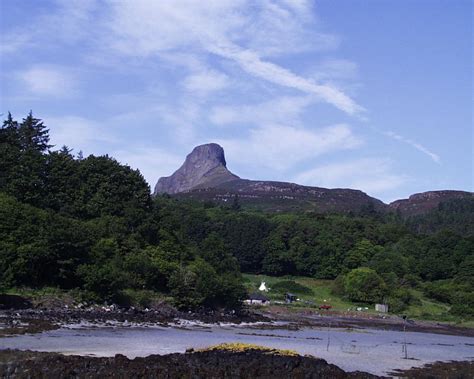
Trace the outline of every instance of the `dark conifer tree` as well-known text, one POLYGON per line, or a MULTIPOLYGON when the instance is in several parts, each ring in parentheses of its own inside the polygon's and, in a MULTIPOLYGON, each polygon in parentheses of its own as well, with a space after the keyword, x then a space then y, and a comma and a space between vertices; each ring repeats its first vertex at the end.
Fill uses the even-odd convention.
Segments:
POLYGON ((6 187, 15 171, 18 164, 20 149, 18 130, 18 123, 14 121, 10 112, 8 112, 8 118, 4 121, 0 130, 0 190, 5 190, 6 187))
POLYGON ((0 130, 0 143, 8 143, 14 145, 18 145, 19 140, 18 139, 18 121, 13 120, 12 116, 10 112, 8 112, 8 117, 4 121, 0 130))
POLYGON ((21 146, 24 151, 29 150, 34 150, 39 152, 44 153, 50 149, 53 145, 49 145, 49 131, 43 123, 42 120, 38 119, 33 116, 32 112, 31 110, 27 117, 23 119, 23 120, 19 127, 19 132, 20 136, 21 146))

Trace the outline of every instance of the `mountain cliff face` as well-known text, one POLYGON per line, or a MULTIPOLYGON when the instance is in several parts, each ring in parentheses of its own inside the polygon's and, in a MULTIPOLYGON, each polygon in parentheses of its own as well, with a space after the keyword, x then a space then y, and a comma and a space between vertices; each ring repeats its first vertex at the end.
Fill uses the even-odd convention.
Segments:
POLYGON ((172 176, 160 178, 156 184, 154 194, 166 193, 170 194, 174 194, 188 191, 194 188, 205 187, 213 187, 230 180, 239 179, 227 169, 223 148, 214 142, 209 144, 201 145, 194 148, 192 152, 187 156, 185 162, 172 176))
POLYGON ((196 147, 187 157, 183 165, 172 176, 160 178, 156 184, 154 194, 168 193, 180 198, 193 198, 199 200, 207 200, 221 202, 228 202, 237 195, 241 203, 256 208, 274 211, 305 210, 313 209, 323 212, 341 212, 358 211, 365 207, 380 210, 385 207, 384 203, 367 195, 361 191, 348 189, 329 189, 303 186, 292 183, 267 181, 258 181, 241 179, 229 171, 226 166, 224 151, 221 146, 213 143, 196 147))
POLYGON ((348 212, 398 211, 404 217, 425 213, 430 210, 436 208, 441 202, 473 195, 472 193, 461 191, 433 191, 412 195, 408 199, 398 200, 388 205, 377 199, 371 197, 359 190, 347 189, 332 189, 304 186, 292 183, 269 181, 262 181, 241 179, 227 169, 223 148, 217 144, 211 143, 195 147, 182 165, 172 176, 160 178, 156 184, 154 194, 168 193, 178 198, 192 198, 197 200, 224 203, 231 201, 234 197, 238 196, 239 202, 247 207, 269 211, 302 211, 311 210, 324 213, 331 212, 343 213, 348 212))
POLYGON ((404 216, 413 216, 425 213, 432 209, 436 208, 442 202, 454 199, 462 199, 474 196, 473 193, 464 191, 444 190, 439 191, 430 191, 411 195, 408 199, 403 199, 397 200, 389 204, 390 210, 397 211, 404 216))

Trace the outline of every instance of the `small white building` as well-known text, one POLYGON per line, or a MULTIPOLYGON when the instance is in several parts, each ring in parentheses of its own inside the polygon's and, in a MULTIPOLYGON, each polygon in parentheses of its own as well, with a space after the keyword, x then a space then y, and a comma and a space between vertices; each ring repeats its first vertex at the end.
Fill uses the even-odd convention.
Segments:
POLYGON ((386 304, 376 304, 375 306, 375 310, 378 312, 384 313, 388 313, 388 305, 386 304))
POLYGON ((268 288, 266 287, 266 283, 263 281, 262 281, 259 287, 259 291, 266 292, 268 292, 268 288))

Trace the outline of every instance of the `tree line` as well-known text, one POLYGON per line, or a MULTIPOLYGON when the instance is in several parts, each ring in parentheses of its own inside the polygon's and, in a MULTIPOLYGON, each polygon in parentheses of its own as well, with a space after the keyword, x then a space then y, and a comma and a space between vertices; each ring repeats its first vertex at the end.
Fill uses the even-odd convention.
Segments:
POLYGON ((262 273, 275 276, 298 275, 335 280, 335 289, 355 301, 374 302, 387 298, 400 309, 410 303, 408 287, 420 286, 432 297, 451 303, 458 313, 469 313, 465 304, 473 304, 474 250, 474 232, 465 226, 472 222, 472 199, 444 204, 426 216, 404 221, 394 215, 352 215, 305 213, 271 214, 242 210, 236 198, 229 207, 174 199, 168 196, 151 197, 149 186, 140 173, 106 155, 84 157, 65 146, 57 150, 49 144, 49 132, 46 126, 30 112, 20 123, 9 114, 0 131, 0 285, 4 287, 16 286, 77 288, 97 300, 116 301, 126 288, 151 290, 169 294, 179 308, 214 307, 238 307, 245 294, 240 272, 262 273))

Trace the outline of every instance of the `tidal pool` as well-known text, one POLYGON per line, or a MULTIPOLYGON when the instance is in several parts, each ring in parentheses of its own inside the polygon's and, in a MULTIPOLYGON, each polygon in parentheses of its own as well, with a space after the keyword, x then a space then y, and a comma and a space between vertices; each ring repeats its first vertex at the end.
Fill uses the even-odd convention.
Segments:
POLYGON ((112 356, 122 354, 130 358, 155 354, 183 353, 187 348, 200 348, 225 342, 236 342, 249 343, 284 349, 288 349, 322 358, 348 371, 360 370, 382 375, 394 369, 404 369, 435 361, 466 360, 474 360, 474 338, 470 337, 443 335, 426 333, 389 331, 366 329, 349 330, 345 329, 305 328, 295 331, 283 329, 262 329, 247 325, 200 325, 191 323, 184 327, 138 326, 127 327, 121 326, 107 327, 71 326, 38 334, 0 338, 0 349, 10 348, 15 349, 57 352, 68 354, 102 356, 112 356))

